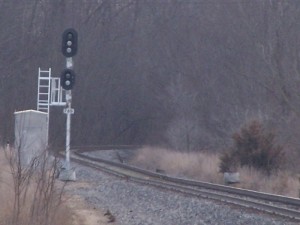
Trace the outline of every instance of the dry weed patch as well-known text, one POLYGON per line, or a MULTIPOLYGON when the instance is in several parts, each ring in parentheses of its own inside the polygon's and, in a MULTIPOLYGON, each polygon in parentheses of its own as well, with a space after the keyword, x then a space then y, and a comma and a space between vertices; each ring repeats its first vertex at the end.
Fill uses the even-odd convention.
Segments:
POLYGON ((57 187, 56 183, 54 167, 46 167, 47 160, 43 160, 44 158, 39 159, 38 169, 34 167, 28 168, 22 168, 21 164, 16 159, 12 149, 0 149, 0 225, 55 225, 59 224, 70 225, 72 224, 72 213, 61 200, 63 188, 57 187))
POLYGON ((297 178, 292 174, 287 171, 278 171, 278 173, 267 176, 260 171, 256 170, 257 169, 246 167, 242 167, 244 168, 239 168, 240 176, 242 182, 238 186, 242 188, 250 189, 258 191, 288 196, 293 197, 298 197, 299 187, 299 182, 297 178))
MULTIPOLYGON (((219 172, 219 155, 200 152, 201 153, 195 152, 188 153, 169 150, 161 148, 145 147, 138 151, 132 161, 134 165, 151 170, 156 171, 157 169, 162 170, 171 175, 190 178, 208 182, 223 184, 223 174, 219 172)), ((236 169, 240 174, 240 178, 241 182, 237 186, 242 188, 271 193, 290 196, 293 197, 298 197, 299 187, 298 178, 286 171, 279 171, 269 176, 256 169, 245 167, 236 169)))
POLYGON ((221 174, 218 171, 218 167, 219 159, 217 155, 210 154, 206 153, 200 153, 194 152, 190 153, 174 151, 166 149, 158 148, 146 147, 138 151, 137 155, 133 158, 132 163, 138 166, 151 170, 155 170, 157 169, 162 170, 169 174, 182 177, 188 177, 193 179, 204 180, 210 182, 214 182, 218 183, 221 182, 222 178, 221 174))

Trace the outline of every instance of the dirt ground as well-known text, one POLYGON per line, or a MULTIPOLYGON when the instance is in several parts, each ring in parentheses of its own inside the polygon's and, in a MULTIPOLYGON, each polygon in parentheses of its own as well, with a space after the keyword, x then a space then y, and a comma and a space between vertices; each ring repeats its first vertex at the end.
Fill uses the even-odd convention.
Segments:
MULTIPOLYGON (((73 221, 74 221, 73 225, 111 225, 115 224, 115 223, 111 217, 111 215, 104 215, 108 212, 102 209, 98 209, 88 205, 82 197, 77 195, 73 195, 71 196, 67 194, 65 197, 66 203, 68 207, 72 210, 73 216, 73 221)), ((71 182, 67 184, 66 189, 66 190, 75 188, 84 187, 88 186, 89 184, 81 182, 75 181, 77 182, 71 182)))

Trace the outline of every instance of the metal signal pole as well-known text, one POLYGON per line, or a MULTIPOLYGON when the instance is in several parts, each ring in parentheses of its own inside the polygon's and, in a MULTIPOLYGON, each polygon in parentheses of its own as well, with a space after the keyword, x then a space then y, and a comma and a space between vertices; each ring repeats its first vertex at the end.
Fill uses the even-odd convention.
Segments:
MULTIPOLYGON (((71 114, 75 113, 74 112, 74 109, 71 108, 72 98, 72 92, 71 90, 67 90, 66 93, 66 102, 67 106, 64 111, 64 114, 65 112, 67 116, 66 123, 66 169, 69 170, 70 170, 70 149, 71 131, 71 114)), ((73 66, 72 57, 66 59, 66 68, 68 69, 72 69, 73 66)))
MULTIPOLYGON (((76 180, 76 176, 75 169, 74 171, 71 167, 70 158, 70 150, 71 130, 71 115, 74 114, 74 110, 75 109, 71 108, 72 98, 72 91, 70 90, 66 90, 66 108, 64 109, 64 113, 65 113, 67 117, 66 120, 66 146, 65 167, 65 171, 62 172, 60 178, 61 180, 68 181, 74 181, 76 180)), ((67 69, 72 69, 73 67, 72 57, 66 59, 66 65, 67 69)))

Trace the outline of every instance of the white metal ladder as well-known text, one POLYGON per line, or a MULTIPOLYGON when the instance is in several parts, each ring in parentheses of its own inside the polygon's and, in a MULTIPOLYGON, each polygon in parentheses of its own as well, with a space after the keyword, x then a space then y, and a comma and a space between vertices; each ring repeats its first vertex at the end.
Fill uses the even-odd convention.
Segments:
POLYGON ((51 79, 51 68, 48 69, 50 70, 41 70, 39 67, 38 82, 38 90, 37 107, 37 111, 39 111, 44 112, 49 114, 50 104, 51 79))

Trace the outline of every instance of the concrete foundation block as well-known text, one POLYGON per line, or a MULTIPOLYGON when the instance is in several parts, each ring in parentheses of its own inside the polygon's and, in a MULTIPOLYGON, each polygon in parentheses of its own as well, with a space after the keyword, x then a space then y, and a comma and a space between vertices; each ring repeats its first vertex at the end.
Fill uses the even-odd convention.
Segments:
POLYGON ((237 172, 225 172, 224 175, 224 183, 227 184, 239 183, 240 181, 240 176, 238 175, 241 175, 237 172))
POLYGON ((59 180, 66 181, 76 181, 76 176, 75 169, 73 169, 67 170, 65 169, 61 171, 59 175, 59 180))

